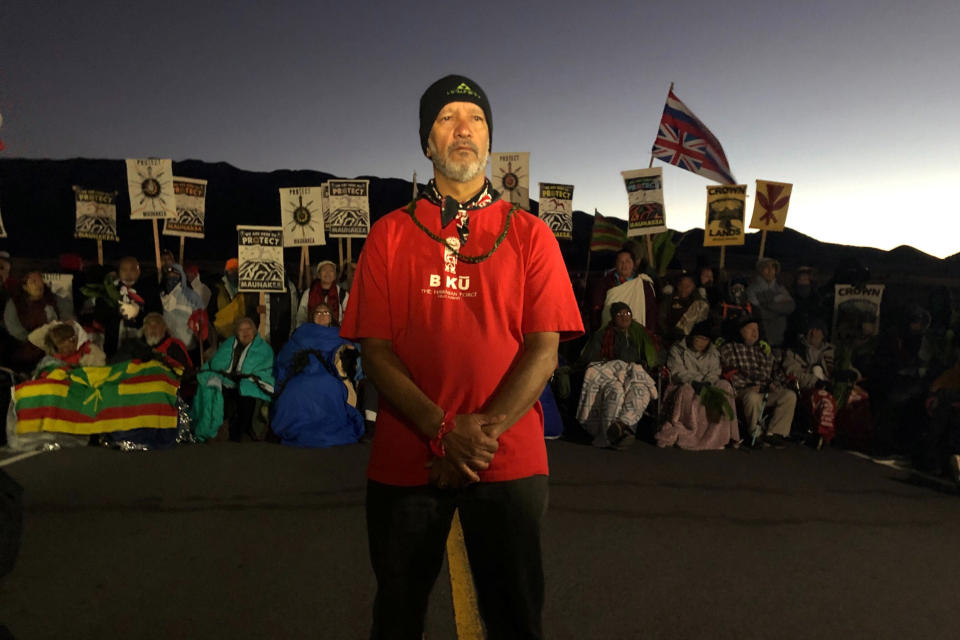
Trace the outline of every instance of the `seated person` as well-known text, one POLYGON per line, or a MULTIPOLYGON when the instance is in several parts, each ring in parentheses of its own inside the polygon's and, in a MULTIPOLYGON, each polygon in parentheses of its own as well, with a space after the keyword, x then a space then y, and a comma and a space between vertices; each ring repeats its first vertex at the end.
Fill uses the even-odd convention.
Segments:
POLYGON ((332 310, 335 323, 338 327, 342 319, 343 311, 340 296, 340 290, 337 284, 337 267, 332 261, 324 260, 317 265, 316 271, 317 277, 312 283, 310 288, 302 294, 299 306, 296 315, 296 325, 300 326, 308 321, 308 310, 316 308, 320 303, 324 303, 332 310))
POLYGON ((712 309, 715 325, 720 327, 722 340, 726 341, 739 339, 738 330, 742 319, 753 314, 753 309, 748 299, 746 290, 747 282, 743 276, 736 276, 730 280, 722 301, 712 309))
POLYGON ((43 348, 46 354, 37 365, 34 371, 34 378, 44 369, 51 367, 67 366, 101 366, 106 364, 105 354, 96 344, 92 343, 84 330, 76 323, 57 322, 48 324, 33 331, 29 336, 30 342, 36 346, 43 348))
POLYGON ((162 307, 156 277, 142 276, 139 260, 131 256, 126 256, 118 262, 115 286, 119 296, 117 308, 107 321, 104 350, 111 355, 128 339, 138 339, 144 318, 149 312, 162 312, 162 307))
POLYGON ((641 324, 634 321, 630 307, 621 301, 611 304, 612 320, 589 340, 580 357, 580 363, 587 366, 576 418, 593 438, 594 447, 617 447, 626 446, 651 399, 657 397, 656 383, 644 369, 643 364, 652 367, 658 366, 659 358, 652 338, 641 324))
POLYGON ((672 294, 660 305, 660 327, 663 337, 670 343, 687 336, 694 325, 707 319, 709 314, 709 305, 701 296, 691 275, 684 273, 677 278, 672 294))
MULTIPOLYGON (((343 354, 354 349, 353 345, 339 336, 338 328, 317 321, 300 326, 294 333, 278 355, 276 366, 277 394, 271 408, 271 429, 286 445, 306 447, 323 447, 356 443, 364 433, 364 423, 356 407, 357 397, 352 382, 346 372, 343 354)), ((331 315, 329 308, 322 304, 317 308, 326 312, 311 314, 323 322, 329 322, 331 315)))
POLYGON ((73 320, 73 314, 68 301, 55 295, 45 283, 39 271, 32 271, 26 275, 21 284, 6 303, 3 316, 3 323, 13 342, 11 352, 7 354, 8 365, 16 371, 30 372, 45 355, 43 349, 32 344, 28 339, 29 334, 36 329, 51 322, 73 320))
POLYGON ((156 360, 171 368, 189 370, 193 368, 193 363, 183 342, 169 334, 167 325, 163 315, 157 312, 151 312, 144 317, 141 337, 134 339, 127 339, 110 361, 119 362, 130 360, 146 361, 156 360))
POLYGON ((786 350, 784 355, 783 366, 785 373, 796 381, 804 414, 809 418, 812 430, 828 445, 835 435, 835 420, 837 409, 837 404, 831 389, 834 372, 834 346, 825 340, 826 324, 817 318, 812 317, 807 320, 806 330, 799 339, 797 346, 786 350))
POLYGON ((339 327, 339 322, 335 321, 331 307, 325 303, 319 303, 309 311, 309 318, 313 324, 326 327, 339 327))
POLYGON ((737 407, 745 435, 750 434, 753 445, 760 440, 760 419, 764 408, 772 413, 763 442, 769 446, 782 447, 790 431, 797 399, 793 392, 785 388, 786 377, 780 365, 773 356, 769 345, 760 341, 760 328, 757 318, 748 316, 741 319, 739 326, 739 340, 724 343, 720 350, 721 364, 736 392, 737 407))
POLYGON ((730 444, 737 445, 740 440, 734 404, 734 390, 728 381, 722 378, 719 350, 711 343, 711 326, 709 321, 702 321, 692 328, 690 335, 674 344, 668 355, 667 366, 670 373, 671 386, 667 391, 667 415, 655 438, 659 447, 677 446, 691 450, 723 449, 730 444))
POLYGON ((261 404, 270 402, 274 389, 274 355, 271 347, 258 335, 255 323, 250 319, 245 317, 238 320, 235 335, 222 343, 211 360, 204 365, 198 376, 197 394, 191 410, 196 437, 202 441, 214 438, 220 430, 226 414, 229 420, 229 438, 234 441, 240 441, 245 434, 257 440, 262 439, 267 427, 259 421, 261 404))

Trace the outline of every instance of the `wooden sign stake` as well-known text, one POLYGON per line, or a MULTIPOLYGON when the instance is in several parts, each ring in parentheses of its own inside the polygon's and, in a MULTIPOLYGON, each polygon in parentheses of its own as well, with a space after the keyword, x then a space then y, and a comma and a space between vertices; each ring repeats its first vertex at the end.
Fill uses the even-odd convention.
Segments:
POLYGON ((720 254, 719 269, 724 269, 725 265, 725 256, 726 246, 724 245, 722 246, 721 247, 720 254))
POLYGON ((182 267, 184 265, 185 245, 185 236, 180 236, 179 259, 179 263, 182 267))
POLYGON ((98 264, 102 267, 104 262, 103 253, 103 243, 102 239, 96 239, 97 247, 97 254, 98 264))
POLYGON ((269 330, 269 326, 265 307, 266 303, 266 293, 263 291, 259 291, 259 306, 265 309, 260 314, 259 333, 264 340, 268 340, 269 330))
POLYGON ((759 259, 764 257, 766 238, 767 240, 767 230, 761 230, 761 242, 759 252, 759 259))
POLYGON ((152 219, 155 254, 158 282, 162 281, 162 268, 160 252, 158 223, 156 218, 152 219))

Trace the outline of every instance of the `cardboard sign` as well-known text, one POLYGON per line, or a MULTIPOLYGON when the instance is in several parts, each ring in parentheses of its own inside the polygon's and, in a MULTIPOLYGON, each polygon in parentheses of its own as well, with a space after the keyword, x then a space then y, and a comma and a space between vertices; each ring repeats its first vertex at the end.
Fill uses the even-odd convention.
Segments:
POLYGON ((172 161, 168 159, 147 158, 147 159, 126 159, 127 176, 132 220, 176 218, 176 207, 173 183, 172 161))
POLYGON ((176 216, 172 218, 166 218, 164 222, 163 234, 168 235, 203 239, 205 224, 205 198, 207 187, 207 181, 203 180, 183 177, 173 177, 173 188, 175 196, 176 216))
POLYGON ((239 274, 238 292, 286 292, 286 280, 283 259, 283 231, 281 227, 252 226, 243 226, 237 225, 239 274))
POLYGON ((503 199, 525 210, 529 210, 530 152, 499 152, 491 154, 491 182, 494 188, 499 191, 503 199))
POLYGON ((291 247, 321 245, 326 245, 323 209, 322 204, 322 187, 303 187, 281 188, 280 193, 282 226, 284 234, 284 246, 291 247))
POLYGON ((573 221, 573 196, 574 186, 570 185, 540 182, 539 187, 539 217, 545 221, 557 239, 563 239, 568 240, 572 239, 573 221))
POLYGON ((784 231, 787 213, 792 190, 792 184, 760 180, 757 181, 756 199, 750 224, 750 228, 768 231, 784 231))
POLYGON ((707 197, 706 218, 704 236, 704 246, 724 246, 743 245, 745 241, 745 201, 747 189, 746 185, 724 185, 720 186, 707 186, 707 197))
POLYGON ((75 238, 85 238, 106 241, 118 242, 116 211, 117 192, 107 192, 74 186, 76 215, 75 238))
POLYGON ((662 168, 654 168, 620 172, 625 183, 629 203, 627 236, 631 237, 659 233, 667 230, 663 197, 663 191, 662 168))

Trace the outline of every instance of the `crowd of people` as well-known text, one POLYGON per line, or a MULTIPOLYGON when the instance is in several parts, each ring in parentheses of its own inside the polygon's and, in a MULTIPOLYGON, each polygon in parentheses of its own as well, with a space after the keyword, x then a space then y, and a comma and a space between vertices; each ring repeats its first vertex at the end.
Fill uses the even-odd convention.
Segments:
MULTIPOLYGON (((552 420, 564 422, 566 434, 588 438, 596 446, 620 449, 645 436, 659 446, 695 450, 749 447, 784 447, 793 440, 819 447, 833 443, 911 462, 922 471, 960 477, 960 364, 955 336, 959 313, 947 290, 934 291, 928 308, 910 305, 882 333, 867 321, 859 334, 831 337, 834 282, 866 283, 870 273, 857 265, 841 267, 833 279, 819 287, 812 267, 799 267, 788 290, 777 259, 761 258, 752 277, 725 274, 705 264, 665 279, 646 271, 628 246, 616 254, 615 267, 592 283, 582 311, 589 334, 574 345, 543 396, 552 420)), ((177 438, 147 439, 151 446, 185 440, 273 440, 297 446, 327 446, 369 440, 376 419, 377 390, 364 378, 358 346, 340 337, 337 329, 346 307, 356 264, 321 261, 302 292, 289 280, 286 293, 255 294, 238 292, 238 260, 227 260, 222 272, 202 279, 195 265, 182 266, 165 250, 160 277, 144 277, 139 259, 124 257, 113 267, 87 264, 77 255, 62 256, 59 272, 73 274, 70 291, 55 293, 37 270, 13 276, 10 254, 0 253, 3 321, 0 327, 0 362, 10 370, 10 386, 62 367, 102 366, 119 362, 157 360, 177 373, 182 413, 177 438)), ((16 411, 7 412, 7 440, 16 443, 16 411)))
POLYGON ((316 278, 300 293, 291 281, 284 293, 259 294, 238 292, 238 260, 227 260, 221 273, 202 279, 196 265, 180 266, 169 251, 162 252, 160 276, 142 274, 139 259, 125 256, 114 265, 87 264, 77 255, 62 255, 56 283, 66 274, 73 280, 68 287, 53 287, 39 270, 13 274, 10 254, 0 253, 2 323, 0 327, 0 365, 4 373, 4 443, 17 448, 97 443, 139 449, 168 447, 186 441, 229 440, 272 440, 296 446, 326 446, 358 442, 367 435, 376 416, 376 393, 364 380, 354 344, 340 338, 338 327, 347 302, 355 264, 323 261, 315 269, 316 278), (167 399, 176 415, 176 429, 125 429, 104 419, 102 433, 87 433, 89 419, 74 420, 65 427, 63 418, 90 408, 71 406, 68 396, 54 398, 40 415, 32 404, 30 416, 42 415, 40 426, 18 430, 17 388, 24 397, 37 397, 40 387, 31 383, 55 380, 56 372, 112 367, 116 375, 108 375, 97 387, 97 409, 110 411, 114 396, 104 391, 110 384, 123 385, 136 368, 116 368, 125 363, 152 363, 164 368, 177 382, 176 397, 167 399))
POLYGON ((560 402, 576 420, 584 438, 601 447, 622 448, 642 436, 661 446, 695 450, 752 447, 782 448, 794 442, 816 446, 844 446, 912 465, 927 473, 950 475, 960 482, 960 349, 955 337, 960 324, 960 306, 944 286, 930 292, 928 307, 884 301, 884 323, 868 315, 830 334, 834 324, 834 284, 864 287, 870 282, 869 270, 854 262, 842 263, 829 281, 818 284, 814 267, 801 266, 788 278, 775 258, 761 258, 753 275, 729 274, 698 261, 697 268, 664 278, 643 268, 628 245, 616 255, 616 266, 587 290, 586 324, 592 332, 579 352, 567 352, 567 364, 558 370, 560 402))

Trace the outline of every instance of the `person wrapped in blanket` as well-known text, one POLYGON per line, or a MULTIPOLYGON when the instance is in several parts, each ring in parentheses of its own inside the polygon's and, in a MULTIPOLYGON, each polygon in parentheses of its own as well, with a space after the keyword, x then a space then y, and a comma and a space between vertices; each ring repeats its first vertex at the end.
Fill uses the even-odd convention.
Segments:
POLYGON ((665 418, 655 437, 658 447, 678 446, 683 449, 694 450, 722 449, 728 446, 739 446, 740 439, 735 407, 735 394, 732 385, 720 375, 722 371, 719 350, 712 342, 712 324, 708 321, 702 321, 693 326, 688 336, 675 343, 669 351, 667 362, 671 384, 666 393, 667 400, 665 418))
POLYGON ((338 329, 333 321, 333 310, 324 302, 309 311, 310 322, 299 327, 280 351, 275 368, 277 393, 271 408, 271 429, 284 445, 304 447, 325 447, 356 443, 364 433, 364 422, 356 407, 357 395, 347 370, 355 359, 356 350, 350 342, 340 337, 338 329))
POLYGON ((587 364, 577 415, 578 420, 586 432, 592 436, 594 446, 622 448, 632 443, 636 427, 650 401, 658 396, 656 384, 644 367, 658 367, 659 358, 654 340, 643 326, 634 320, 631 308, 624 302, 615 302, 610 307, 611 321, 592 336, 581 354, 579 362, 587 364))
POLYGON ((227 434, 232 441, 240 442, 244 437, 260 441, 266 436, 267 424, 264 410, 271 400, 274 389, 274 352, 268 343, 261 338, 252 319, 244 317, 238 320, 234 336, 222 343, 211 360, 204 365, 197 377, 197 393, 190 412, 194 425, 194 434, 198 440, 205 441, 217 437, 226 418, 228 426, 227 434))

